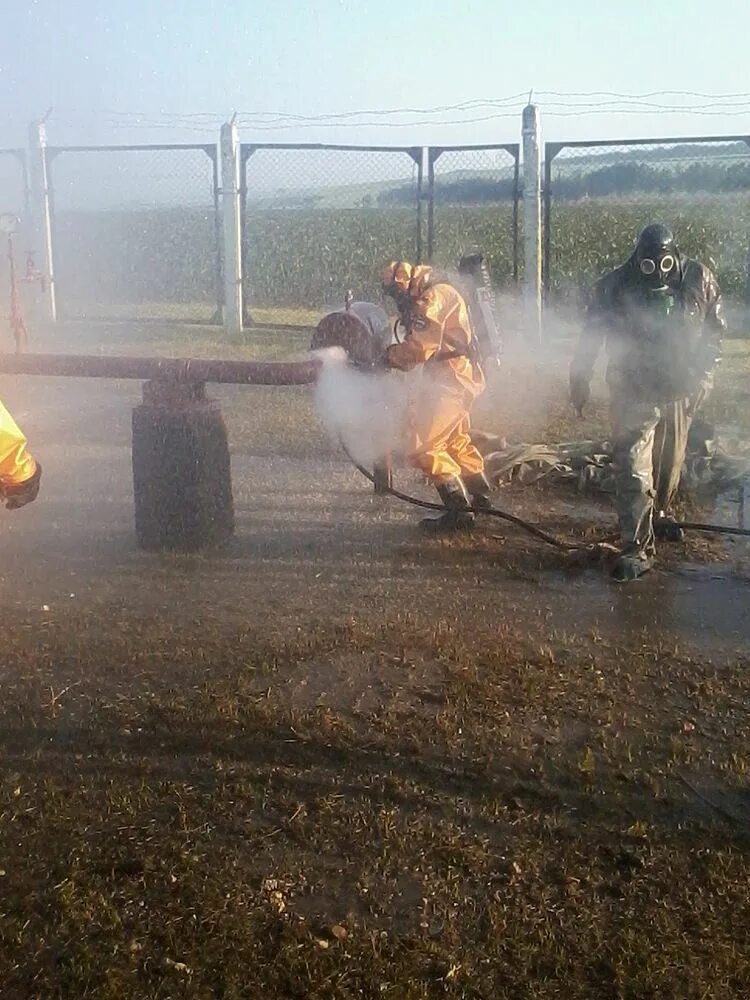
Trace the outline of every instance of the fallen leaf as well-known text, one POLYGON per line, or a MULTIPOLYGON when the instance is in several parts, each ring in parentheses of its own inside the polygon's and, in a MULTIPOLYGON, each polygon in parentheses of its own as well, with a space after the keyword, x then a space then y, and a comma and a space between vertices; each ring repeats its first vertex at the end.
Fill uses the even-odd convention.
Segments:
POLYGON ((173 968, 176 972, 180 972, 188 975, 192 975, 192 971, 184 962, 175 961, 167 957, 164 962, 168 967, 173 968))

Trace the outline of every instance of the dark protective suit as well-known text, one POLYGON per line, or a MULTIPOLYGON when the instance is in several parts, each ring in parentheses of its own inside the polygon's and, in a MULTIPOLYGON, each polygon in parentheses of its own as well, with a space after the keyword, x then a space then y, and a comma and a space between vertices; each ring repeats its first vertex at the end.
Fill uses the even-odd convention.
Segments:
POLYGON ((661 510, 667 510, 678 486, 692 418, 711 390, 725 325, 718 283, 710 270, 697 261, 679 255, 661 303, 654 304, 633 257, 598 281, 587 311, 585 327, 571 367, 571 394, 574 402, 583 403, 588 397, 588 387, 600 348, 605 344, 608 357, 607 381, 610 388, 618 512, 623 543, 651 554, 655 551, 653 524, 654 503, 661 510))

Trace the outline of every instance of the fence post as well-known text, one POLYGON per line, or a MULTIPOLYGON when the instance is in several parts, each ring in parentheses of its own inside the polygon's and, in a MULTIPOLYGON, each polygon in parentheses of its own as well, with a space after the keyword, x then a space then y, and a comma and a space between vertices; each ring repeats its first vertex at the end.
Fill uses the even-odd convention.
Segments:
POLYGON ((241 334, 243 328, 241 239, 240 210, 240 144, 236 126, 233 122, 222 125, 220 141, 222 181, 222 220, 223 224, 224 326, 226 332, 231 335, 241 334))
POLYGON ((435 163, 440 155, 440 150, 429 146, 427 151, 428 179, 427 231, 427 248, 426 259, 428 263, 432 263, 434 251, 434 207, 435 185, 435 163))
POLYGON ((223 271, 223 235, 221 209, 221 186, 218 150, 216 146, 212 146, 213 153, 211 157, 214 219, 214 257, 216 308, 211 323, 219 326, 223 321, 224 286, 223 271))
POLYGON ((32 249, 41 249, 40 269, 46 277, 46 293, 44 297, 46 317, 50 322, 55 323, 57 318, 51 216, 50 193, 46 135, 46 127, 43 121, 31 123, 29 130, 29 153, 30 213, 29 226, 32 238, 32 249))
POLYGON ((539 109, 530 103, 524 110, 522 115, 524 230, 524 296, 526 332, 529 339, 537 344, 541 341, 542 322, 542 287, 541 264, 542 229, 541 196, 541 154, 539 109))
POLYGON ((422 146, 419 151, 417 163, 417 216, 416 263, 424 263, 423 255, 424 251, 423 246, 423 213, 424 191, 424 167, 428 150, 422 146))

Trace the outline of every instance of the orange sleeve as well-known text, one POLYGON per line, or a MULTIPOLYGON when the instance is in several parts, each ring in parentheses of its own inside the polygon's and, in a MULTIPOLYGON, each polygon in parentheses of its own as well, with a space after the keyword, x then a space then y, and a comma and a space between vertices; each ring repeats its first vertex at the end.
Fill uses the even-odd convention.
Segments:
POLYGON ((399 344, 391 345, 387 350, 387 358, 390 366, 404 371, 408 371, 430 359, 442 346, 447 312, 446 303, 437 288, 431 288, 415 303, 412 333, 399 344))
POLYGON ((27 450, 27 440, 5 407, 0 402, 0 485, 17 485, 32 477, 36 469, 36 463, 27 450))

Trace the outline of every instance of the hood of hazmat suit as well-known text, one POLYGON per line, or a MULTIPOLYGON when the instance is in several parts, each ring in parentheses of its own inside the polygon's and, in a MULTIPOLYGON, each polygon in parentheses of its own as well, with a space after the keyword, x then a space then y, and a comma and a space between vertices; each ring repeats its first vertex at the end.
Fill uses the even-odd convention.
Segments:
POLYGON ((608 357, 607 381, 614 392, 647 402, 666 402, 692 395, 709 381, 720 355, 722 337, 726 327, 718 282, 708 267, 680 254, 665 227, 647 227, 628 261, 604 276, 595 284, 586 314, 584 331, 575 356, 571 373, 572 380, 589 381, 600 349, 605 344, 608 357))

